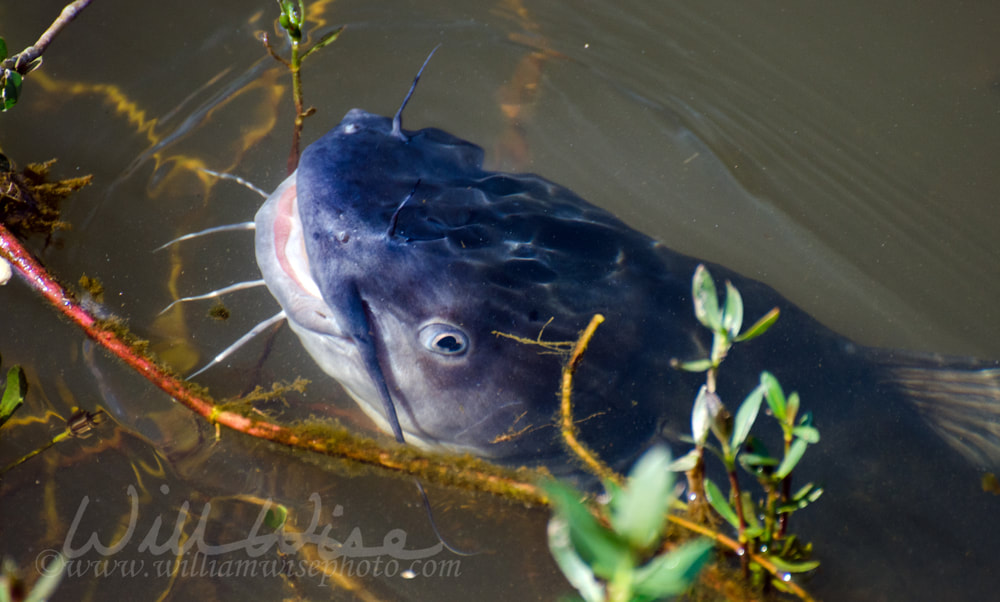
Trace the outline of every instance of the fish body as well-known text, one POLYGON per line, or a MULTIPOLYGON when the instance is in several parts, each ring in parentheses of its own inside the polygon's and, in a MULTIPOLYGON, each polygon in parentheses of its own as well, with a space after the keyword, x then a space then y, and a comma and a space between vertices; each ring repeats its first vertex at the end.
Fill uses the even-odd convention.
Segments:
MULTIPOLYGON (((504 464, 545 466, 553 472, 593 486, 563 443, 556 420, 565 348, 598 312, 605 316, 574 376, 572 399, 580 439, 613 467, 623 470, 652 443, 665 440, 681 453, 689 443, 691 407, 705 375, 675 369, 671 362, 707 358, 712 337, 694 316, 690 281, 698 264, 705 263, 718 283, 728 279, 742 294, 747 324, 777 306, 781 317, 765 335, 735 347, 720 368, 717 393, 732 412, 758 383, 762 370, 774 372, 787 392, 796 389, 822 435, 798 464, 794 476, 825 484, 821 511, 796 514, 796 530, 821 544, 825 567, 813 584, 840 599, 940 599, 951 595, 955 583, 983 598, 993 594, 994 543, 1000 536, 994 498, 980 490, 981 479, 1000 467, 1000 362, 863 347, 831 331, 763 283, 671 250, 563 187, 539 176, 484 170, 482 148, 438 129, 403 130, 398 115, 392 119, 353 109, 336 127, 304 150, 297 170, 272 193, 256 215, 256 256, 265 281, 291 327, 321 368, 339 382, 380 429, 407 443, 433 449, 467 452, 504 464)), ((762 417, 753 432, 780 448, 780 433, 762 417)))
MULTIPOLYGON (((573 342, 596 312, 607 318, 593 339, 574 381, 573 404, 582 438, 610 463, 623 467, 655 440, 686 434, 691 405, 703 376, 673 369, 671 361, 707 358, 712 340, 693 315, 690 280, 699 260, 677 253, 561 186, 536 175, 484 171, 482 148, 437 129, 397 130, 394 120, 354 109, 340 124, 305 150, 298 168, 268 199, 256 216, 257 259, 267 284, 284 309, 290 325, 322 369, 339 381, 380 428, 418 446, 468 452, 506 464, 544 465, 561 474, 575 471, 556 426, 562 354, 532 341, 573 342)), ((767 286, 710 263, 715 278, 729 280, 742 292, 749 320, 777 306, 783 314, 772 332, 737 348, 721 368, 720 394, 733 407, 754 387, 761 370, 768 369, 821 409, 849 411, 851 395, 828 400, 831 383, 842 382, 846 392, 864 382, 873 389, 891 387, 885 352, 860 347, 826 329, 767 286)), ((884 408, 915 414, 907 405, 887 402, 884 408)))

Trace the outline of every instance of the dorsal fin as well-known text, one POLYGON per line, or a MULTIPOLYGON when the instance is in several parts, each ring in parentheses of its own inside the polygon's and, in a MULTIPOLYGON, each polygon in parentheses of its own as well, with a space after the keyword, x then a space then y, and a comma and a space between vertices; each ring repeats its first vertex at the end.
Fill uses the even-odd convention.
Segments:
POLYGON ((414 92, 422 74, 434 53, 440 48, 440 43, 429 54, 415 77, 411 86, 400 107, 393 118, 392 136, 406 141, 406 138, 402 133, 401 124, 401 116, 404 109, 414 92))

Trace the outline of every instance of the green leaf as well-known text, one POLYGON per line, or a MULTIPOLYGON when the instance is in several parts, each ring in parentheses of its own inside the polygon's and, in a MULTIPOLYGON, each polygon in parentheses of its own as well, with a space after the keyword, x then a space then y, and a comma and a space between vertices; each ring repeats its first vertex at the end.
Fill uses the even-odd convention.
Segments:
POLYGON ((764 528, 759 524, 753 527, 747 527, 744 531, 744 536, 747 540, 747 541, 761 537, 764 533, 764 528))
POLYGON ((711 479, 705 478, 705 490, 706 496, 710 504, 716 511, 721 516, 736 529, 739 529, 739 521, 736 513, 734 509, 728 502, 727 498, 719 489, 711 479))
POLYGON ((301 60, 303 61, 310 55, 328 45, 337 39, 344 28, 344 25, 335 30, 325 34, 303 55, 301 60))
POLYGON ((586 602, 599 602, 604 600, 604 590, 591 569, 576 551, 571 541, 569 524, 563 516, 554 516, 549 522, 547 532, 550 552, 569 583, 577 590, 586 602))
POLYGON ((743 319, 743 303, 741 295, 735 287, 727 280, 726 285, 727 291, 725 305, 723 313, 722 324, 723 329, 728 333, 730 338, 735 339, 739 334, 743 319))
POLYGON ((782 423, 786 422, 787 410, 787 402, 779 382, 770 372, 764 371, 760 377, 760 384, 764 388, 768 404, 773 414, 778 421, 782 423))
POLYGON ((819 561, 800 561, 796 562, 788 561, 776 556, 768 556, 768 559, 773 562, 778 569, 789 573, 801 573, 813 570, 820 565, 819 561))
POLYGON ((675 472, 685 472, 694 468, 698 460, 699 456, 697 449, 693 449, 686 454, 676 459, 669 465, 668 470, 675 472))
POLYGON ((759 385, 745 399, 738 410, 735 418, 731 443, 732 448, 735 450, 741 447, 749 434, 758 414, 764 395, 764 387, 759 385))
POLYGON ((27 384, 23 370, 20 366, 16 365, 7 372, 6 386, 2 398, 0 398, 0 425, 1 427, 22 404, 27 390, 27 384))
POLYGON ((610 522, 616 533, 626 538, 633 548, 640 550, 646 550, 659 539, 666 517, 671 498, 674 476, 669 467, 671 460, 670 454, 664 446, 658 445, 645 452, 630 472, 626 486, 610 499, 610 522))
MULTIPOLYGON (((776 589, 774 590, 787 594, 794 595, 793 589, 789 585, 789 583, 782 579, 776 578, 772 578, 770 581, 771 585, 776 589)), ((791 575, 787 573, 782 574, 790 580, 791 575)))
POLYGON ((792 497, 793 500, 797 500, 805 498, 815 486, 813 483, 808 483, 799 489, 792 497))
POLYGON ((705 538, 687 543, 668 553, 657 556, 645 565, 636 569, 633 584, 635 593, 656 599, 668 596, 676 596, 686 591, 709 558, 713 548, 713 543, 705 538))
POLYGON ((291 39, 296 42, 300 41, 302 34, 301 27, 304 21, 304 10, 301 1, 297 2, 290 0, 278 0, 279 7, 281 11, 279 18, 279 24, 288 34, 291 39))
POLYGON ((777 512, 782 513, 790 513, 803 508, 819 499, 823 493, 823 489, 814 485, 813 483, 809 483, 798 490, 792 497, 792 500, 788 503, 777 506, 777 512))
POLYGON ((814 502, 820 498, 824 491, 822 487, 818 487, 812 491, 804 498, 810 502, 814 502))
POLYGON ((819 431, 815 427, 809 426, 797 426, 792 429, 792 433, 797 437, 811 444, 816 444, 820 439, 819 431))
POLYGON ((721 312, 718 305, 718 298, 714 282, 709 272, 703 264, 699 264, 695 272, 692 283, 692 293, 695 315, 699 322, 714 332, 721 329, 721 312))
POLYGON ((676 362, 674 365, 675 368, 690 372, 702 372, 706 371, 712 367, 712 361, 706 358, 706 359, 695 360, 686 362, 676 362))
POLYGON ((15 105, 19 96, 22 82, 22 78, 20 74, 14 71, 6 70, 4 74, 2 91, 0 91, 0 101, 2 101, 2 106, 0 106, 0 111, 7 111, 15 105))
POLYGON ((4 38, 0 37, 0 61, 6 60, 8 51, 6 43, 4 38))
POLYGON ((805 451, 808 444, 805 440, 797 438, 792 443, 788 452, 783 459, 775 474, 776 478, 784 478, 791 472, 800 460, 805 451))
POLYGON ((710 425, 713 432, 723 446, 725 453, 732 453, 725 450, 729 449, 729 442, 731 439, 733 431, 733 419, 730 413, 726 409, 718 395, 714 393, 706 393, 705 398, 706 404, 711 420, 710 425))
POLYGON ((740 460, 744 466, 776 466, 780 463, 778 459, 765 455, 753 453, 747 453, 745 452, 740 455, 740 460))
POLYGON ((775 307, 757 321, 745 332, 734 338, 735 342, 749 341, 765 333, 777 320, 780 314, 780 310, 775 307))
POLYGON ((800 399, 797 392, 793 392, 787 399, 786 417, 789 422, 794 422, 795 418, 797 417, 800 405, 800 399))
POLYGON ((692 411, 691 425, 692 429, 692 436, 697 446, 701 447, 706 441, 711 424, 712 418, 708 405, 708 394, 706 385, 702 385, 696 398, 692 411))
POLYGON ((745 534, 748 538, 755 537, 763 532, 763 528, 757 517, 758 513, 757 509, 750 492, 744 491, 741 494, 741 499, 743 514, 747 527, 745 534))
POLYGON ((569 526, 572 544, 582 560, 589 566, 598 577, 609 579, 613 576, 622 564, 631 561, 630 551, 626 542, 601 525, 579 498, 580 493, 568 486, 556 481, 551 481, 543 484, 543 488, 552 501, 556 514, 565 518, 569 526))

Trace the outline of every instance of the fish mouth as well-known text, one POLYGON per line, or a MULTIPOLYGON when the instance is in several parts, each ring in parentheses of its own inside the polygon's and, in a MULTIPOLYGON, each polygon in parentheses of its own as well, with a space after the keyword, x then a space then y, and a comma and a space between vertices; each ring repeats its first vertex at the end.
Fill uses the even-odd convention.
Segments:
POLYGON ((302 337, 303 330, 337 339, 348 345, 350 340, 345 334, 336 314, 323 299, 320 289, 311 274, 310 264, 306 251, 302 223, 298 213, 296 178, 297 172, 293 172, 271 195, 258 211, 255 217, 255 249, 258 266, 269 290, 285 311, 290 326, 302 337))
POLYGON ((274 248, 275 255, 280 267, 299 288, 311 297, 322 298, 319 288, 310 274, 308 259, 306 252, 301 221, 298 217, 297 188, 293 180, 277 197, 277 210, 273 224, 274 248))
POLYGON ((305 246, 304 232, 299 213, 296 182, 297 172, 293 172, 267 199, 255 216, 255 249, 257 262, 267 287, 284 310, 289 327, 297 336, 305 349, 322 370, 337 381, 379 428, 386 432, 391 432, 373 401, 379 399, 355 341, 347 332, 337 312, 324 300, 321 290, 311 273, 310 263, 305 246))

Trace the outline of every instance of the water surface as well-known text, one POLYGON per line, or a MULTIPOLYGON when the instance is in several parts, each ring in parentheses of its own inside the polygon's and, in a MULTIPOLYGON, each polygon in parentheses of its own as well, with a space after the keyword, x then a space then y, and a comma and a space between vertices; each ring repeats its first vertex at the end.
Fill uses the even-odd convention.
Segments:
MULTIPOLYGON (((404 117, 407 128, 437 126, 484 146, 491 168, 542 173, 678 250, 721 263, 772 285, 825 323, 861 343, 998 358, 996 299, 1000 296, 997 195, 1000 190, 1000 43, 994 34, 999 10, 991 4, 881 3, 877 13, 863 2, 699 2, 357 2, 321 3, 322 31, 346 23, 342 38, 305 64, 306 102, 318 109, 305 128, 306 142, 316 139, 353 107, 392 115, 427 51, 442 43, 404 117)), ((106 310, 122 317, 180 370, 199 365, 277 307, 263 291, 240 293, 226 301, 234 316, 222 324, 205 316, 205 304, 160 319, 157 314, 174 296, 198 293, 256 275, 250 235, 228 234, 153 255, 150 250, 180 233, 251 218, 261 200, 248 191, 196 175, 195 166, 232 171, 269 190, 284 178, 292 115, 289 78, 262 50, 254 32, 273 29, 273 2, 147 3, 95 2, 51 47, 41 74, 29 75, 21 104, 0 118, 0 146, 18 163, 57 157, 56 176, 94 173, 95 183, 66 204, 64 219, 73 225, 36 252, 67 283, 86 273, 104 281, 106 310)), ((124 530, 130 484, 143 494, 137 541, 159 515, 170 526, 184 502, 197 514, 210 499, 213 536, 234 541, 247 534, 263 498, 273 497, 299 511, 300 529, 308 526, 310 492, 319 493, 338 538, 358 527, 369 545, 393 529, 405 529, 412 549, 435 544, 410 482, 347 474, 324 461, 308 461, 227 433, 185 456, 182 442, 147 441, 109 426, 101 438, 66 443, 6 477, 0 490, 4 552, 29 567, 41 549, 60 546, 84 495, 92 502, 80 534, 98 529, 105 542, 124 530)), ((81 337, 17 282, 1 289, 0 348, 5 364, 24 364, 33 389, 22 415, 37 418, 0 444, 4 464, 54 431, 74 407, 119 406, 154 419, 171 408, 164 396, 106 359, 94 360, 103 388, 85 359, 81 337)), ((544 546, 545 510, 528 511, 446 490, 431 489, 439 520, 456 543, 488 552, 461 562, 460 576, 364 578, 343 585, 360 599, 552 598, 564 589, 544 546)), ((254 342, 230 361, 198 378, 219 396, 239 395, 253 385, 302 375, 315 383, 288 416, 324 409, 339 398, 343 421, 368 428, 287 332, 254 342)), ((329 590, 306 578, 232 579, 183 578, 172 584, 154 577, 72 579, 58 593, 63 599, 102 598, 110 591, 215 594, 325 595, 329 590)), ((0 31, 12 49, 24 47, 58 14, 60 2, 0 3, 0 31)), ((869 576, 873 600, 960 589, 915 569, 911 576, 869 576)), ((842 578, 822 571, 812 582, 821 597, 843 597, 842 578)), ((970 566, 969 591, 982 591, 983 571, 970 566)), ((951 545, 942 537, 942 557, 956 563, 951 545)))

